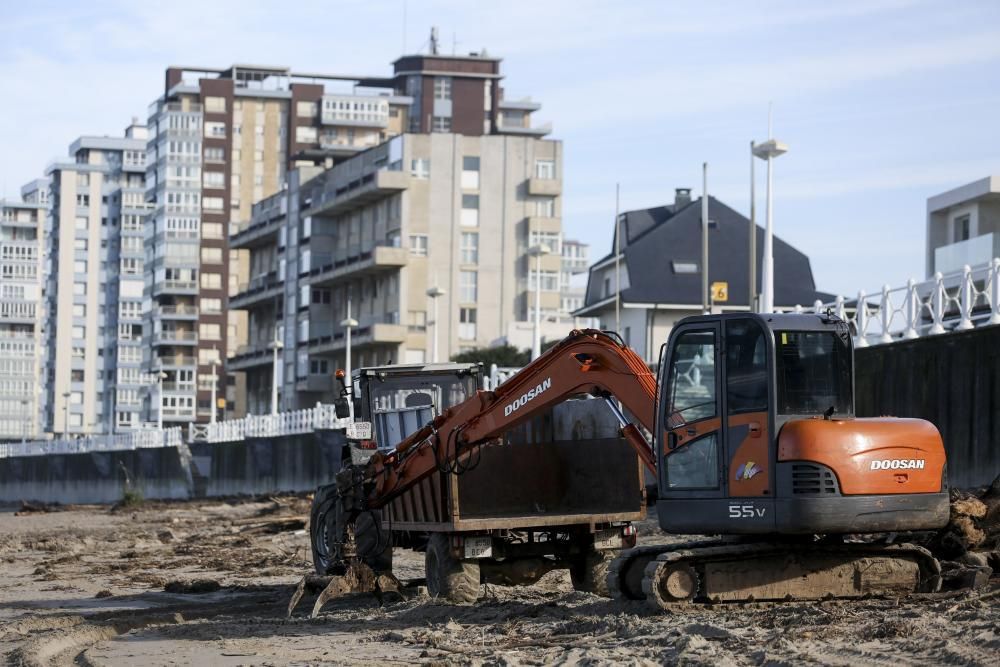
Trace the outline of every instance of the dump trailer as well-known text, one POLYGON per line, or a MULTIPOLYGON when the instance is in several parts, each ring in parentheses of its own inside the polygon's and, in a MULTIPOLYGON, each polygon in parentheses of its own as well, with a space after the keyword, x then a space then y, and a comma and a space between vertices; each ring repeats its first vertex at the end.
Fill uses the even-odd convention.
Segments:
POLYGON ((432 593, 460 603, 475 600, 482 582, 501 584, 530 584, 554 568, 568 568, 575 588, 606 594, 606 567, 622 548, 635 545, 633 522, 644 518, 646 509, 643 469, 635 452, 620 439, 618 421, 603 402, 585 398, 558 403, 499 435, 502 446, 483 448, 472 457, 438 462, 435 470, 379 507, 367 507, 356 515, 348 542, 338 541, 337 510, 346 479, 349 484, 376 457, 388 455, 400 443, 445 412, 475 396, 482 382, 480 365, 449 363, 374 367, 357 370, 347 387, 351 403, 339 409, 355 418, 342 451, 342 476, 316 491, 310 528, 315 569, 319 575, 342 574, 351 557, 365 563, 377 575, 391 574, 393 549, 406 548, 424 552, 427 584, 432 593))
MULTIPOLYGON (((948 522, 949 506, 944 448, 936 427, 924 420, 895 418, 861 419, 855 416, 852 336, 847 323, 830 314, 726 314, 687 318, 676 325, 662 350, 658 376, 615 334, 593 330, 574 331, 493 391, 479 391, 445 409, 390 449, 374 452, 363 465, 345 467, 328 497, 328 567, 345 572, 329 589, 344 590, 376 566, 386 527, 422 486, 424 502, 435 497, 432 479, 442 474, 462 477, 474 469, 499 472, 488 452, 515 452, 508 435, 570 397, 588 395, 595 406, 603 402, 620 424, 619 436, 658 480, 657 510, 661 529, 675 535, 721 535, 680 545, 639 547, 623 552, 609 565, 606 584, 613 597, 644 599, 658 609, 682 602, 805 599, 936 591, 940 586, 940 563, 925 549, 895 541, 898 534, 939 529, 948 522)), ((471 562, 476 553, 443 532, 430 532, 426 542, 430 592, 457 600, 469 599, 471 585, 488 574, 471 562)), ((573 475, 588 463, 584 454, 574 457, 566 474, 573 475)), ((504 471, 503 485, 522 488, 526 481, 504 471)))

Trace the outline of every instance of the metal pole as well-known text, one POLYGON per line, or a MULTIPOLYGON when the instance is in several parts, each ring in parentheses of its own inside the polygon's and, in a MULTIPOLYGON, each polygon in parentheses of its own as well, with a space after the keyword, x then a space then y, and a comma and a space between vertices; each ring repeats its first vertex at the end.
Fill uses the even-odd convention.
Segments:
POLYGON ((69 423, 68 419, 69 411, 69 402, 70 392, 64 392, 62 395, 64 399, 64 423, 63 436, 68 438, 69 432, 69 423))
POLYGON ((351 300, 347 299, 347 306, 345 322, 347 322, 345 337, 346 348, 345 369, 345 374, 348 384, 351 384, 352 372, 352 326, 350 326, 351 312, 351 300))
POLYGON ((164 406, 163 397, 163 371, 158 371, 157 376, 158 402, 158 428, 162 433, 163 427, 163 410, 164 406))
POLYGON ((541 254, 537 254, 535 259, 536 281, 534 322, 532 352, 532 359, 540 357, 540 309, 541 301, 540 297, 541 287, 541 254))
POLYGON ((616 183, 615 212, 615 275, 616 279, 615 288, 615 332, 621 332, 620 309, 620 277, 621 233, 619 200, 620 202, 620 184, 616 183))
POLYGON ((272 386, 271 397, 271 415, 278 415, 278 369, 279 361, 278 357, 279 347, 279 343, 277 329, 275 329, 275 336, 273 346, 272 386))
POLYGON ((438 337, 438 309, 437 296, 432 297, 432 303, 433 325, 434 328, 432 343, 432 362, 437 364, 439 359, 438 352, 439 354, 438 337))
POLYGON ((756 310, 755 303, 757 292, 756 239, 755 196, 755 161, 754 150, 756 143, 751 140, 750 147, 751 168, 750 173, 750 216, 749 239, 749 297, 748 306, 751 313, 756 310))
POLYGON ((217 382, 218 378, 216 369, 217 367, 217 363, 213 358, 212 365, 212 376, 211 399, 211 406, 210 423, 215 424, 217 420, 217 382))
MULTIPOLYGON (((773 312, 774 306, 773 259, 773 202, 772 173, 773 151, 769 151, 767 158, 766 195, 766 225, 765 244, 763 256, 763 267, 761 312, 768 313, 773 312)), ((768 140, 772 139, 772 113, 769 105, 768 130, 768 140)))
POLYGON ((709 206, 707 188, 707 162, 703 162, 703 190, 701 211, 702 223, 702 298, 703 312, 708 315, 711 311, 709 281, 709 206))

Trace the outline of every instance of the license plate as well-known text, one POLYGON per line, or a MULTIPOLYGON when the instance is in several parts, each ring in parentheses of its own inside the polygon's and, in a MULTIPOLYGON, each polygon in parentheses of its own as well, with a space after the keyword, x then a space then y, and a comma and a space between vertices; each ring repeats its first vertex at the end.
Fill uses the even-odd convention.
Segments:
POLYGON ((346 429, 346 436, 348 439, 361 440, 371 440, 371 422, 363 421, 365 422, 352 422, 347 424, 346 429))
POLYGON ((464 540, 464 553, 466 559, 484 558, 488 558, 492 557, 492 538, 488 537, 466 537, 464 540))
POLYGON ((622 539, 621 530, 617 528, 598 530, 594 536, 594 545, 596 549, 618 549, 622 548, 622 539))

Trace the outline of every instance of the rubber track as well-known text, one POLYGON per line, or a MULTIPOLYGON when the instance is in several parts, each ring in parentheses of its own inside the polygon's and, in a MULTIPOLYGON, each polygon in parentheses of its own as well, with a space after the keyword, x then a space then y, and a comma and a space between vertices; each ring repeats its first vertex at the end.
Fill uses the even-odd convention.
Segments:
MULTIPOLYGON (((660 548, 661 553, 645 569, 642 586, 648 603, 660 609, 652 593, 653 579, 663 564, 673 564, 688 560, 696 567, 707 562, 737 558, 758 557, 793 551, 814 551, 824 554, 839 552, 860 557, 875 555, 903 556, 916 557, 923 575, 920 589, 914 592, 928 593, 938 591, 941 585, 940 564, 928 550, 912 544, 886 545, 853 544, 835 545, 815 545, 801 546, 778 543, 716 544, 704 543, 660 548)), ((615 574, 620 577, 620 569, 615 574)), ((620 579, 615 579, 616 585, 620 579)))

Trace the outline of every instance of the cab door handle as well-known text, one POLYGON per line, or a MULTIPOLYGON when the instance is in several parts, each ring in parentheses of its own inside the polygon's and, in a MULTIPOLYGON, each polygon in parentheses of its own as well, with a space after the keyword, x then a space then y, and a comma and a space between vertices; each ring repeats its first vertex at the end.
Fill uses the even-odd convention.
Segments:
POLYGON ((749 425, 749 433, 750 437, 754 437, 755 438, 760 437, 761 433, 761 425, 757 422, 751 422, 749 425))

